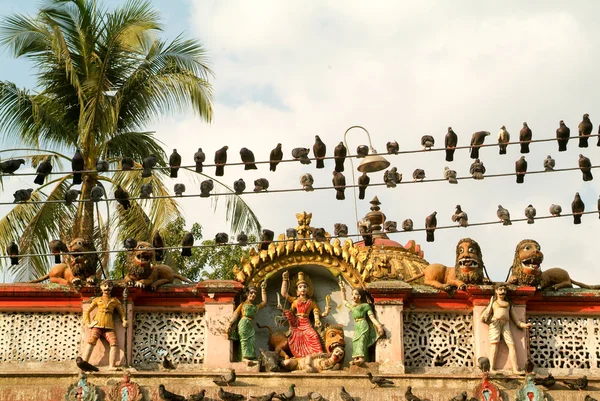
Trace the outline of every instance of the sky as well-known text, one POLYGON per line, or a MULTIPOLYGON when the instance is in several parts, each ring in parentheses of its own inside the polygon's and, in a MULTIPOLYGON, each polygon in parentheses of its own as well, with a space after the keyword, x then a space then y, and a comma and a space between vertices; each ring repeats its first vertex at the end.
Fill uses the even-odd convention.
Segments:
MULTIPOLYGON (((512 1, 497 3, 474 1, 376 1, 207 1, 152 1, 163 17, 166 37, 173 38, 179 33, 199 39, 207 49, 214 73, 214 119, 209 125, 190 113, 163 116, 147 125, 165 145, 167 154, 177 148, 185 163, 192 164, 194 151, 201 146, 212 163, 214 151, 228 144, 230 161, 239 161, 238 150, 244 146, 252 150, 258 160, 266 160, 275 144, 282 143, 286 159, 294 147, 312 147, 316 134, 327 144, 329 156, 350 126, 361 125, 369 131, 374 148, 382 153, 388 141, 397 140, 401 150, 419 149, 421 135, 433 135, 439 148, 449 125, 459 135, 459 145, 468 145, 472 132, 484 130, 492 133, 485 143, 494 143, 503 124, 515 140, 524 121, 533 129, 533 139, 552 138, 561 118, 575 133, 584 113, 589 113, 596 133, 600 122, 599 79, 597 72, 600 31, 593 18, 600 12, 600 2, 512 1)), ((366 200, 356 200, 359 219, 369 211, 369 200, 377 196, 388 219, 400 222, 410 217, 417 228, 423 228, 425 217, 436 210, 439 225, 449 225, 456 204, 460 204, 472 223, 497 220, 496 211, 499 204, 510 210, 512 218, 523 218, 528 203, 536 207, 538 216, 546 216, 551 203, 560 204, 567 214, 576 191, 580 193, 588 211, 597 209, 599 173, 592 182, 583 182, 580 171, 527 175, 524 184, 516 184, 514 176, 460 181, 457 186, 442 182, 368 188, 366 200)), ((454 265, 457 240, 469 236, 480 243, 487 269, 493 281, 505 280, 517 243, 526 237, 539 241, 546 258, 541 268, 560 267, 567 269, 575 280, 600 285, 600 273, 592 239, 600 224, 597 215, 584 215, 582 225, 575 226, 571 217, 541 220, 530 226, 521 221, 510 226, 495 225, 438 230, 433 243, 426 243, 424 232, 390 234, 391 238, 402 244, 413 238, 423 248, 426 261, 454 265)), ((336 200, 334 190, 244 195, 244 199, 255 212, 264 228, 280 233, 297 224, 295 214, 302 211, 313 212, 312 225, 333 233, 333 223, 346 223, 354 233, 355 207, 353 190, 346 190, 346 201, 336 200)), ((325 170, 290 162, 279 165, 275 174, 262 164, 257 171, 246 172, 239 166, 226 167, 224 181, 230 185, 240 177, 250 184, 255 178, 268 178, 271 189, 300 188, 299 175, 310 171, 317 186, 330 186, 333 161, 326 161, 325 170)), ((423 152, 407 155, 391 155, 386 158, 410 181, 414 168, 424 168, 427 178, 441 178, 445 165, 466 177, 472 161, 467 150, 458 150, 452 163, 444 162, 444 152, 423 152)), ((600 149, 592 138, 588 149, 578 149, 576 139, 569 142, 568 151, 559 153, 555 142, 533 144, 526 157, 530 170, 540 170, 548 153, 556 159, 557 168, 576 167, 580 152, 600 165, 600 149)), ((205 238, 213 238, 217 232, 230 232, 222 208, 214 212, 209 199, 187 198, 180 201, 188 225, 197 222, 203 225, 205 238)), ((519 146, 510 146, 506 155, 499 155, 496 147, 482 148, 480 157, 489 174, 514 172, 514 162, 520 157, 519 146)), ((30 65, 3 52, 0 77, 24 87, 35 86, 30 65)), ((0 17, 16 12, 35 12, 38 1, 1 1, 0 17)), ((363 130, 353 129, 346 135, 351 152, 369 140, 363 130)), ((13 183, 6 183, 0 201, 12 201, 13 183)), ((199 188, 190 179, 187 193, 199 193, 199 188)), ((382 182, 382 172, 371 174, 371 183, 382 182)), ((28 178, 23 176, 13 185, 26 188, 28 178)), ((351 184, 350 162, 346 161, 346 181, 351 184)), ((120 3, 114 0, 105 3, 111 6, 120 3)))

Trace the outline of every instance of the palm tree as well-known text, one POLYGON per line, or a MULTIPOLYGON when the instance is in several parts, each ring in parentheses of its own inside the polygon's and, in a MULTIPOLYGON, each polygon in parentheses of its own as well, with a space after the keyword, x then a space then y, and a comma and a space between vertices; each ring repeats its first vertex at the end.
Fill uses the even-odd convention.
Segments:
MULTIPOLYGON (((45 157, 62 164, 70 171, 70 160, 76 149, 80 149, 85 161, 85 170, 93 170, 98 159, 108 160, 112 169, 118 169, 122 156, 129 156, 138 162, 154 153, 160 165, 165 166, 166 155, 153 133, 144 130, 144 125, 151 119, 168 112, 176 112, 190 106, 200 118, 210 122, 212 115, 212 88, 207 78, 213 74, 207 64, 206 52, 199 42, 178 37, 170 42, 160 40, 159 15, 146 0, 130 0, 122 7, 109 11, 94 0, 48 0, 34 17, 17 14, 7 17, 0 25, 0 43, 15 55, 32 61, 37 69, 37 91, 19 89, 12 82, 0 81, 0 128, 5 140, 21 143, 21 147, 5 151, 24 151, 34 167, 45 157)), ((49 239, 82 237, 93 240, 97 250, 109 249, 111 238, 119 242, 128 237, 149 240, 155 231, 181 214, 175 199, 165 198, 133 203, 128 212, 118 207, 112 213, 107 201, 101 213, 99 203, 83 202, 68 206, 61 202, 17 204, 0 222, 0 245, 3 249, 13 239, 18 238, 22 253, 47 253, 49 239)), ((166 176, 156 169, 152 177, 141 180, 139 171, 97 174, 94 170, 83 175, 81 200, 89 199, 92 187, 101 182, 115 186, 120 185, 136 197, 142 184, 152 180, 155 195, 169 195, 162 179, 166 176)), ((241 199, 228 196, 228 214, 234 226, 257 230, 259 226, 253 213, 241 199)), ((66 191, 70 188, 72 175, 61 175, 40 186, 33 196, 33 200, 62 200, 66 191)), ((33 256, 23 260, 14 270, 17 281, 45 274, 49 265, 47 257, 33 256)), ((103 267, 107 266, 108 254, 104 254, 103 267)))

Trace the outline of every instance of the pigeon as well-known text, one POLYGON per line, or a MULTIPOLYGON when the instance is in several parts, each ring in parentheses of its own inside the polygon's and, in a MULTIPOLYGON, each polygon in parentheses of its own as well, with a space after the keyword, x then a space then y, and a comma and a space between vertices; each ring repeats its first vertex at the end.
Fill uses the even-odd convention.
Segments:
POLYGON ((196 393, 189 396, 189 401, 202 401, 205 399, 205 395, 206 391, 207 390, 203 389, 198 393, 196 393))
POLYGON ((256 164, 255 163, 255 157, 252 151, 244 147, 240 149, 240 155, 241 159, 244 164, 245 165, 244 170, 256 170, 257 168, 256 164))
POLYGON ((547 377, 544 377, 534 378, 534 383, 537 385, 541 385, 549 389, 553 387, 556 383, 555 379, 551 373, 549 373, 547 377))
POLYGON ((549 171, 553 171, 555 166, 555 160, 549 155, 548 154, 545 160, 544 158, 543 168, 544 166, 544 171, 548 172, 549 171))
POLYGON ((344 195, 345 190, 346 182, 345 178, 343 174, 334 170, 333 172, 333 176, 332 183, 336 190, 336 199, 339 200, 344 200, 345 198, 345 193, 344 195))
POLYGON ((61 263, 61 253, 69 252, 68 251, 68 249, 65 243, 60 240, 53 240, 49 242, 49 247, 52 254, 54 254, 55 258, 55 263, 57 264, 61 263))
POLYGON ((73 178, 72 182, 74 185, 78 185, 82 183, 82 174, 79 172, 84 170, 84 159, 79 149, 77 149, 73 157, 71 162, 73 174, 73 178))
POLYGON ((479 357, 477 361, 478 362, 478 366, 481 371, 485 373, 489 373, 491 366, 489 358, 485 357, 479 357))
POLYGON ((359 197, 360 201, 361 200, 365 199, 365 195, 366 189, 368 186, 370 182, 370 178, 365 171, 358 179, 359 197))
POLYGON ((184 184, 182 183, 176 183, 174 186, 174 192, 176 196, 181 197, 186 190, 186 188, 184 184))
POLYGON ((276 147, 270 152, 270 171, 276 171, 276 168, 283 158, 282 146, 279 142, 276 147))
POLYGON ((435 143, 435 139, 430 135, 423 135, 421 139, 421 144, 424 148, 424 150, 431 150, 435 143))
POLYGON ((99 172, 104 172, 108 171, 110 167, 108 161, 100 159, 96 161, 96 170, 99 172))
POLYGON ((186 232, 183 237, 181 243, 182 247, 181 254, 182 257, 188 257, 192 256, 192 252, 191 247, 193 246, 194 242, 194 237, 192 233, 190 232, 186 232))
POLYGON ((555 217, 559 217, 561 216, 562 208, 560 205, 552 204, 551 205, 549 208, 549 211, 552 216, 555 217))
POLYGON ((359 158, 363 158, 367 156, 369 151, 369 148, 365 145, 359 145, 357 148, 356 153, 356 157, 359 158))
POLYGON ((153 190, 153 187, 151 182, 144 184, 140 187, 140 198, 145 199, 150 198, 152 194, 153 190))
POLYGON ((314 180, 313 176, 309 173, 306 173, 300 176, 300 183, 305 191, 309 192, 314 190, 313 186, 314 180))
POLYGON ((10 257, 11 265, 18 265, 19 261, 19 248, 16 242, 15 241, 11 241, 11 243, 7 246, 6 251, 6 252, 10 257))
POLYGON ((365 246, 369 246, 373 245, 372 226, 372 224, 369 219, 363 218, 357 224, 359 232, 363 238, 365 246))
POLYGON ((445 160, 449 162, 452 162, 456 146, 457 146, 458 140, 457 134, 453 131, 452 127, 448 127, 448 130, 446 135, 445 136, 445 143, 446 155, 445 160))
POLYGON ((340 142, 334 149, 334 151, 335 171, 339 172, 343 172, 344 170, 344 164, 347 154, 347 149, 342 141, 340 141, 340 142))
POLYGON ((463 227, 467 227, 468 225, 468 216, 466 212, 462 211, 461 207, 460 205, 456 205, 455 212, 452 216, 452 218, 451 218, 453 222, 457 222, 459 226, 463 227))
POLYGON ((92 202, 99 202, 103 197, 105 192, 103 187, 100 182, 97 182, 96 186, 94 186, 91 190, 90 197, 92 202))
POLYGON ((97 372, 100 370, 86 361, 84 361, 80 356, 76 356, 76 364, 79 369, 84 372, 97 372))
POLYGON ((482 162, 478 159, 474 159, 476 160, 471 164, 470 169, 470 173, 475 180, 480 180, 484 179, 484 175, 486 171, 485 167, 482 162))
POLYGON ((153 154, 144 159, 142 163, 143 170, 142 171, 142 177, 144 178, 153 176, 152 175, 152 170, 157 164, 157 160, 156 156, 153 154))
POLYGON ((176 369, 175 365, 168 359, 167 355, 164 355, 163 358, 162 364, 163 368, 168 370, 172 370, 176 369))
POLYGON ((309 392, 307 395, 309 401, 325 401, 324 397, 319 393, 317 392, 309 392))
POLYGON ((214 188, 214 184, 212 180, 208 179, 201 182, 200 189, 201 190, 200 197, 209 197, 210 193, 213 189, 214 188))
POLYGON ((267 191, 267 190, 269 187, 269 183, 267 179, 265 178, 260 178, 254 181, 254 186, 255 186, 253 191, 256 192, 267 191))
POLYGON ((479 149, 483 144, 485 140, 485 137, 490 135, 490 132, 486 131, 477 131, 479 132, 475 132, 472 136, 470 146, 471 144, 471 150, 470 157, 473 159, 478 159, 479 157, 479 149))
POLYGON ((578 165, 582 173, 583 181, 589 181, 593 180, 593 176, 591 170, 592 165, 590 159, 580 154, 579 157, 578 161, 578 165))
POLYGON ((532 374, 534 370, 535 366, 535 365, 532 359, 530 358, 528 358, 525 364, 524 368, 526 373, 528 374, 532 374))
POLYGON ((289 239, 295 239, 297 236, 297 230, 294 228, 288 228, 286 231, 286 237, 289 239))
POLYGON ((571 206, 574 220, 574 224, 581 224, 581 213, 583 213, 585 209, 585 205, 583 201, 582 201, 578 192, 576 192, 574 199, 571 206))
POLYGON ((250 396, 250 400, 259 401, 271 401, 273 398, 277 393, 276 392, 272 392, 270 393, 265 395, 257 396, 250 396))
POLYGON ((202 149, 203 148, 198 148, 198 151, 194 154, 195 170, 198 174, 203 172, 203 164, 206 159, 206 156, 202 149))
POLYGON ((588 380, 586 375, 585 377, 585 375, 580 378, 575 379, 571 380, 562 380, 561 382, 566 385, 569 389, 574 390, 582 390, 586 388, 588 384, 588 380))
POLYGON ((171 154, 169 159, 170 173, 170 177, 173 178, 177 178, 178 176, 178 171, 181 165, 181 161, 182 161, 181 155, 177 152, 177 149, 173 149, 173 153, 171 154))
POLYGON ((214 383, 219 386, 223 386, 227 385, 228 386, 236 380, 236 373, 234 369, 231 369, 229 373, 228 374, 219 376, 217 379, 213 380, 214 383))
MULTIPOLYGON (((313 153, 316 159, 316 168, 319 169, 324 168, 324 159, 326 155, 326 145, 322 141, 318 135, 315 135, 315 143, 313 146, 313 153)), ((344 169, 340 170, 339 171, 336 167, 336 171, 340 172, 344 169)))
POLYGON ((559 152, 566 151, 567 149, 567 144, 569 140, 570 136, 570 130, 565 124, 563 120, 560 120, 559 124, 559 128, 556 131, 556 136, 558 144, 558 150, 559 152))
POLYGON ((167 401, 186 401, 185 397, 168 391, 163 384, 159 384, 159 395, 162 400, 167 401))
POLYGON ((596 401, 598 400, 592 397, 588 394, 585 398, 584 401, 596 401))
POLYGON ((242 246, 246 246, 248 241, 248 238, 247 233, 246 235, 244 231, 241 231, 237 236, 236 238, 238 245, 242 246))
POLYGON ((444 167, 444 178, 451 184, 458 184, 457 178, 457 174, 455 170, 451 170, 448 166, 444 167))
POLYGON ((0 163, 0 171, 4 174, 14 174, 14 172, 18 170, 22 164, 26 164, 24 159, 12 159, 0 163))
POLYGON ((421 399, 416 396, 412 393, 412 387, 410 386, 408 386, 406 391, 405 394, 405 400, 408 401, 421 401, 421 399))
POLYGON ((128 210, 130 208, 131 204, 129 199, 129 195, 127 191, 123 189, 120 185, 117 185, 117 187, 114 193, 115 198, 119 204, 123 207, 124 210, 128 210))
POLYGON ((452 401, 467 401, 467 393, 468 392, 464 391, 462 393, 456 396, 449 400, 452 401))
POLYGON ((371 372, 368 372, 367 375, 371 383, 374 384, 374 388, 376 387, 389 386, 393 386, 394 382, 393 381, 380 376, 373 376, 371 372))
POLYGON ((512 225, 512 223, 510 219, 510 214, 508 210, 504 208, 500 205, 498 205, 497 213, 497 217, 504 223, 502 224, 506 226, 508 225, 512 225))
POLYGON ((386 184, 386 187, 391 188, 395 188, 402 180, 402 174, 397 172, 397 169, 398 168, 394 167, 390 170, 386 170, 384 173, 383 179, 386 184))
POLYGON ((295 148, 293 149, 291 154, 294 159, 298 159, 301 163, 306 165, 311 164, 311 160, 307 157, 310 151, 311 150, 307 148, 303 148, 299 147, 301 148, 295 148))
POLYGON ((503 125, 500 130, 500 131, 498 135, 499 153, 500 155, 505 154, 507 150, 507 146, 510 141, 510 135, 508 131, 506 129, 504 125, 503 125))
POLYGON ((133 158, 129 157, 123 157, 121 160, 121 169, 124 171, 129 171, 133 168, 135 164, 133 158))
POLYGON ((413 175, 413 179, 415 183, 418 180, 422 182, 426 177, 425 175, 425 171, 422 169, 418 169, 418 168, 414 170, 413 175))
POLYGON ((402 229, 405 231, 413 231, 413 223, 412 219, 405 219, 402 223, 402 229))
POLYGON ((397 155, 399 151, 399 145, 396 141, 390 142, 387 142, 386 147, 388 154, 392 154, 397 155))
POLYGON ((245 181, 241 178, 234 182, 233 187, 236 194, 241 194, 245 191, 246 187, 245 181))
POLYGON ((70 205, 78 198, 81 193, 81 191, 80 190, 70 189, 65 194, 65 205, 69 206, 70 205))
POLYGON ((263 229, 262 232, 261 244, 260 248, 265 250, 268 249, 269 244, 271 244, 273 240, 274 236, 274 232, 271 230, 267 229, 263 229))
POLYGON ((47 159, 40 163, 38 166, 36 171, 37 175, 35 179, 34 178, 34 183, 39 185, 43 185, 47 176, 51 173, 53 167, 48 157, 47 159))
POLYGON ((346 224, 340 223, 335 223, 334 226, 334 235, 340 237, 347 237, 348 235, 348 228, 346 224))
POLYGON ((124 240, 124 245, 125 249, 130 250, 132 250, 136 248, 137 246, 137 240, 134 238, 128 238, 124 240))
POLYGON ((536 210, 530 203, 525 209, 525 215, 527 219, 527 224, 534 224, 534 219, 536 215, 536 210))
POLYGON ((229 238, 228 234, 223 232, 220 232, 215 235, 215 243, 221 245, 226 244, 229 242, 229 238))
POLYGON ((434 211, 433 213, 426 217, 425 221, 426 233, 426 241, 429 242, 434 242, 434 234, 437 224, 437 220, 436 216, 437 212, 434 211))
POLYGON ((27 201, 31 199, 31 195, 33 191, 34 190, 30 188, 28 189, 20 189, 14 192, 13 197, 14 195, 14 199, 13 203, 22 203, 27 201))
POLYGON ((279 394, 275 397, 282 401, 290 401, 294 399, 295 397, 295 384, 291 383, 293 384, 290 384, 289 389, 285 392, 279 394))
POLYGON ((340 392, 340 399, 343 401, 355 401, 355 399, 346 391, 344 386, 342 386, 340 392))
POLYGON ((397 229, 397 223, 398 222, 389 220, 384 222, 384 230, 391 233, 399 231, 397 229))
POLYGON ((516 182, 519 183, 524 183, 524 177, 526 173, 527 169, 527 161, 525 160, 525 156, 521 156, 515 163, 516 178, 516 182))
POLYGON ((521 154, 529 153, 529 145, 532 139, 532 132, 530 128, 528 126, 527 122, 523 122, 523 126, 520 132, 519 138, 520 142, 520 148, 521 146, 520 153, 523 153, 521 154))
POLYGON ((218 396, 221 400, 228 401, 241 401, 247 399, 244 395, 228 392, 224 390, 220 387, 218 391, 218 396))
POLYGON ((593 129, 593 125, 589 118, 589 114, 585 113, 582 120, 579 124, 578 129, 580 138, 579 139, 579 148, 588 148, 588 139, 591 134, 593 129))
POLYGON ((155 248, 155 257, 156 261, 163 261, 164 249, 159 249, 165 247, 164 241, 159 231, 156 231, 156 232, 153 237, 152 243, 152 247, 155 248))
POLYGON ((224 174, 224 167, 227 161, 227 154, 228 146, 223 146, 223 147, 215 152, 214 161, 214 162, 216 166, 216 170, 215 175, 218 176, 223 176, 224 174))

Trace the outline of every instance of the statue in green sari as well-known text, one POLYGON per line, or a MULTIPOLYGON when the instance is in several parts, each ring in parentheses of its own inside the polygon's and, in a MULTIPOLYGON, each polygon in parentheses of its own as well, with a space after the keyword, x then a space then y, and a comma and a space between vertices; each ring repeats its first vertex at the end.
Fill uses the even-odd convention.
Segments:
POLYGON ((347 301, 344 282, 340 278, 339 285, 343 302, 351 311, 352 316, 354 320, 354 333, 352 343, 352 353, 353 361, 349 363, 360 367, 368 358, 368 348, 375 344, 378 338, 384 335, 383 325, 379 322, 375 316, 370 301, 371 298, 367 291, 361 288, 356 288, 352 290, 352 303, 347 301))
POLYGON ((246 300, 238 306, 230 319, 227 332, 230 340, 238 340, 240 344, 241 355, 243 360, 252 360, 256 359, 255 342, 255 330, 253 326, 253 321, 259 309, 263 308, 267 304, 266 285, 266 281, 261 282, 261 295, 262 301, 258 304, 253 304, 257 297, 258 288, 254 286, 249 286, 246 291, 246 300))

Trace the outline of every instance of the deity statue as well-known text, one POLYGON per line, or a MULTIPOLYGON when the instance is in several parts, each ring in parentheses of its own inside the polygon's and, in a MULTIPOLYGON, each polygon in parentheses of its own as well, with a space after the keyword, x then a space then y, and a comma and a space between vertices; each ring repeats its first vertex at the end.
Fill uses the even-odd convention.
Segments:
POLYGON ((354 322, 354 333, 352 343, 352 351, 353 361, 350 363, 360 367, 365 361, 368 356, 368 348, 372 346, 378 338, 384 335, 383 325, 377 319, 373 311, 370 300, 370 296, 367 291, 361 288, 356 288, 352 290, 352 303, 347 301, 344 283, 340 276, 339 285, 343 301, 346 307, 350 309, 354 322))
POLYGON ((122 380, 120 383, 116 383, 107 394, 108 401, 140 401, 143 397, 138 384, 131 381, 130 374, 129 372, 125 372, 122 380))
POLYGON ((490 352, 489 357, 491 365, 491 371, 494 372, 494 368, 497 352, 497 348, 502 338, 509 349, 509 359, 514 373, 521 374, 523 371, 518 368, 516 351, 513 337, 510 328, 511 321, 521 329, 531 328, 532 324, 523 322, 519 320, 510 302, 506 300, 507 290, 506 284, 501 283, 496 285, 495 290, 495 294, 491 299, 489 304, 483 312, 481 318, 483 322, 489 325, 490 352))
POLYGON ((296 357, 283 360, 280 363, 282 368, 289 371, 296 370, 302 370, 308 373, 318 373, 327 370, 341 370, 344 359, 345 353, 343 345, 335 345, 331 353, 320 353, 310 354, 303 357, 296 357))
POLYGON ((309 277, 302 272, 299 272, 295 281, 296 296, 290 296, 288 292, 289 286, 289 272, 283 272, 282 281, 281 294, 291 305, 289 310, 283 310, 289 325, 288 344, 291 352, 294 357, 303 357, 312 354, 323 353, 323 350, 320 337, 313 327, 310 320, 310 314, 313 314, 315 327, 320 328, 322 324, 320 319, 328 314, 328 309, 322 314, 316 302, 311 299, 314 293, 314 288, 311 283, 309 277))
POLYGON ((254 286, 249 286, 246 291, 245 301, 237 307, 230 319, 227 331, 229 339, 234 340, 240 340, 242 358, 245 360, 252 360, 256 359, 255 344, 255 330, 253 325, 253 321, 257 312, 265 306, 267 302, 266 287, 266 281, 261 282, 261 302, 257 305, 253 303, 257 297, 258 289, 254 286), (237 321, 237 326, 235 325, 237 321))
POLYGON ((99 338, 103 338, 110 344, 109 363, 110 370, 115 370, 119 352, 113 317, 115 311, 118 313, 122 320, 123 327, 127 327, 128 323, 125 311, 120 301, 116 298, 111 296, 114 283, 110 280, 106 280, 101 283, 100 288, 103 296, 92 299, 89 308, 83 312, 84 324, 91 329, 91 331, 88 343, 84 349, 82 357, 83 361, 88 361, 95 346, 99 338), (96 308, 98 309, 94 317, 94 321, 90 321, 90 313, 96 308))

